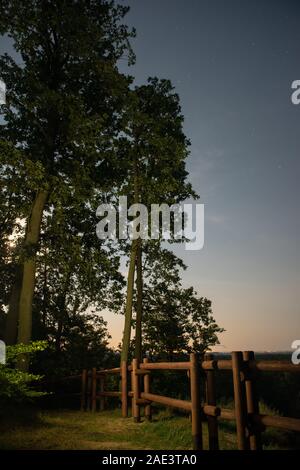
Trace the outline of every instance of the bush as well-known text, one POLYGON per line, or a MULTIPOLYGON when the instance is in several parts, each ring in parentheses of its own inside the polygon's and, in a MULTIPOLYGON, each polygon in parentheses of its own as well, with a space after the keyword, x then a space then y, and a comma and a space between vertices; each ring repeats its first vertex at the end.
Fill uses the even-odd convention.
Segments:
POLYGON ((38 391, 33 388, 33 384, 41 380, 42 376, 21 371, 15 368, 16 363, 20 355, 27 354, 31 356, 37 352, 45 349, 48 343, 42 341, 31 342, 29 345, 20 344, 13 346, 8 346, 6 352, 6 364, 0 364, 0 405, 5 405, 15 403, 31 402, 35 399, 46 394, 45 392, 38 391))

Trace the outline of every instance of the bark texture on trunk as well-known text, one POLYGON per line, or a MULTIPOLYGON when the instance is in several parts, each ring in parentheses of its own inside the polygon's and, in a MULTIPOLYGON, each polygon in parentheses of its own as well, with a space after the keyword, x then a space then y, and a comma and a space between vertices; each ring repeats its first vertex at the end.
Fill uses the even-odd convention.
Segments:
POLYGON ((129 350, 130 344, 131 328, 132 318, 133 294, 134 290, 134 282, 136 259, 136 254, 137 240, 133 240, 131 247, 130 259, 128 275, 127 286, 127 291, 125 313, 125 319, 123 335, 122 346, 121 358, 121 362, 128 361, 129 350))
MULTIPOLYGON (((36 256, 37 248, 40 236, 40 229, 43 212, 49 193, 47 190, 39 190, 37 193, 32 205, 31 212, 28 219, 24 245, 25 255, 23 265, 23 275, 19 305, 19 318, 18 339, 18 343, 28 344, 31 340, 32 324, 32 304, 35 285, 36 263, 36 256)), ((28 357, 22 356, 18 362, 18 368, 22 370, 28 370, 28 357)))
POLYGON ((143 291, 143 287, 142 256, 142 240, 138 238, 137 243, 136 266, 136 286, 137 292, 136 315, 136 324, 135 347, 135 358, 141 361, 142 359, 142 307, 143 297, 142 299, 143 291))
POLYGON ((19 308, 20 295, 21 291, 22 284, 23 272, 22 265, 18 264, 16 267, 15 276, 14 282, 12 288, 9 303, 8 314, 6 320, 5 331, 5 335, 4 340, 7 345, 12 345, 16 344, 17 340, 18 332, 19 308))

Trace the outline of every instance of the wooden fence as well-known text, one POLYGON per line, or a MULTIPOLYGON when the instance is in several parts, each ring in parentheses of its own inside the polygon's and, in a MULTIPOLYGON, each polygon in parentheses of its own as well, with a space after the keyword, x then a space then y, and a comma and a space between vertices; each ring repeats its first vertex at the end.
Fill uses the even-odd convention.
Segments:
POLYGON ((212 355, 205 355, 204 360, 200 361, 196 353, 191 354, 189 362, 150 362, 146 357, 141 363, 135 358, 130 366, 123 362, 121 368, 96 371, 95 367, 92 371, 84 370, 82 374, 81 397, 81 410, 87 410, 96 411, 98 401, 100 405, 100 411, 105 409, 105 401, 107 397, 118 397, 122 403, 122 417, 128 417, 129 403, 131 399, 131 412, 135 421, 139 422, 141 418, 141 407, 144 407, 144 415, 146 419, 151 420, 151 404, 156 403, 184 410, 191 414, 193 450, 203 450, 202 424, 205 420, 208 426, 209 450, 219 450, 218 424, 219 420, 236 421, 237 441, 238 450, 258 450, 262 449, 261 435, 265 428, 269 426, 287 430, 300 431, 300 419, 278 416, 270 416, 259 413, 259 402, 256 388, 258 377, 257 372, 264 371, 300 373, 300 366, 284 361, 256 361, 252 351, 240 352, 233 352, 230 360, 214 359, 212 355), (182 400, 151 393, 151 374, 158 370, 186 371, 189 377, 190 395, 190 400, 182 400), (224 370, 232 373, 234 396, 234 409, 219 408, 216 402, 216 394, 215 375, 218 370, 224 370), (112 391, 105 390, 105 381, 108 374, 115 374, 121 377, 121 385, 120 390, 112 391), (205 396, 205 403, 201 403, 201 390, 205 396))

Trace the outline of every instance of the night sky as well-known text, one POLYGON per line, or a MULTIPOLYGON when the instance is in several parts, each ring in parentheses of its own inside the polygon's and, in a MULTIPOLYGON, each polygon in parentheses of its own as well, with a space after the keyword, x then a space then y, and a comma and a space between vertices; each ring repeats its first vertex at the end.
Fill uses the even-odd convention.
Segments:
MULTIPOLYGON (((236 349, 273 350, 289 350, 293 340, 300 338, 299 276, 300 258, 299 242, 300 236, 299 191, 300 106, 291 103, 291 83, 300 78, 300 1, 287 0, 128 0, 120 3, 129 5, 131 10, 127 17, 127 23, 137 28, 137 38, 132 42, 137 58, 136 64, 128 70, 123 60, 119 68, 136 77, 136 84, 143 84, 149 75, 170 79, 180 95, 185 122, 185 131, 192 144, 188 166, 191 181, 205 206, 205 244, 203 250, 189 253, 182 248, 175 249, 189 266, 183 277, 184 286, 193 285, 201 295, 212 299, 214 315, 218 323, 228 331, 220 336, 222 352, 236 349)), ((114 345, 121 339, 123 318, 106 313, 114 345)), ((7 40, 2 39, 0 53, 8 48, 7 40)))
POLYGON ((132 7, 126 21, 137 28, 137 39, 132 43, 137 56, 136 65, 129 69, 138 84, 144 83, 149 75, 171 79, 180 96, 185 120, 185 130, 192 143, 188 166, 193 184, 205 206, 205 243, 203 251, 195 252, 177 251, 189 266, 184 275, 184 285, 194 285, 200 294, 213 300, 213 310, 218 323, 228 331, 220 337, 222 351, 236 349, 273 350, 289 350, 294 339, 300 338, 300 314, 299 299, 300 277, 299 157, 300 141, 300 107, 291 103, 291 83, 300 77, 300 1, 282 0, 131 0, 122 2, 132 7))

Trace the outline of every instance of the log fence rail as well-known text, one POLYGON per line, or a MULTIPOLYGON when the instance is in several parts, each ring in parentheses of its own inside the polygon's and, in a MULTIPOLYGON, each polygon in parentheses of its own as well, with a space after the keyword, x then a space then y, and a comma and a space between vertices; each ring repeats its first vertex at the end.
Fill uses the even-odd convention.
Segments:
MULTIPOLYGON (((144 407, 144 417, 148 420, 152 419, 151 403, 155 403, 187 411, 191 416, 193 450, 203 450, 202 423, 207 422, 208 430, 209 450, 219 450, 218 420, 225 420, 236 421, 237 447, 241 450, 262 450, 261 434, 267 426, 300 432, 300 419, 280 416, 270 416, 259 413, 259 401, 257 393, 258 374, 265 371, 279 372, 300 373, 300 367, 286 361, 256 361, 253 351, 237 351, 232 353, 230 360, 214 359, 212 354, 206 354, 202 362, 196 353, 191 353, 189 361, 175 362, 150 362, 147 357, 141 363, 135 358, 129 366, 124 361, 120 368, 100 370, 93 369, 89 371, 83 369, 81 377, 81 410, 88 410, 95 412, 99 406, 100 412, 106 408, 106 398, 118 398, 122 404, 122 418, 128 417, 130 399, 132 416, 135 422, 141 421, 141 408, 144 407), (159 370, 186 371, 189 377, 190 395, 190 400, 183 400, 151 393, 151 375, 159 370), (234 399, 234 410, 217 407, 216 394, 216 373, 221 370, 232 372, 234 399), (119 390, 105 390, 106 379, 108 375, 115 375, 120 378, 120 385, 119 390), (201 386, 205 392, 205 403, 201 403, 201 386)), ((71 376, 77 379, 81 376, 71 376)))

